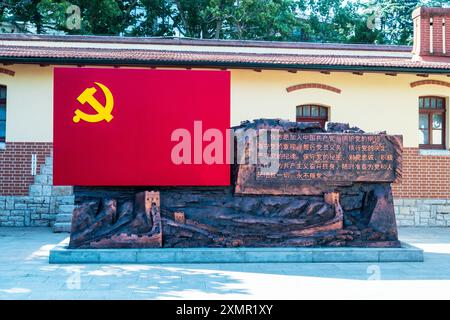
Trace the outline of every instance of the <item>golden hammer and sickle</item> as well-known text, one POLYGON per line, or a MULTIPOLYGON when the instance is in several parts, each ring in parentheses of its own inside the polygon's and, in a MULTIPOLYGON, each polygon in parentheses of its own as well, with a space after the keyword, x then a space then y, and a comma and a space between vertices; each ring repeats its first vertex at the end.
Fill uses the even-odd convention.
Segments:
POLYGON ((104 120, 109 122, 113 119, 112 112, 114 105, 114 99, 111 92, 107 87, 100 83, 96 82, 95 83, 103 92, 105 96, 106 101, 106 105, 104 106, 93 96, 98 90, 94 87, 88 88, 76 99, 83 105, 87 103, 98 113, 94 115, 85 113, 78 109, 75 111, 75 115, 73 118, 73 122, 77 123, 81 120, 92 123, 100 122, 104 120))

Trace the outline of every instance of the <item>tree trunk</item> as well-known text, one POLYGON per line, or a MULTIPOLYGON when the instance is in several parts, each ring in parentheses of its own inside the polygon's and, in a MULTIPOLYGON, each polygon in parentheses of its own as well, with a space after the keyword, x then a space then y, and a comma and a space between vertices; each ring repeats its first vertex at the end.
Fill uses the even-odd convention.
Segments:
POLYGON ((222 21, 221 19, 217 19, 216 22, 215 35, 215 39, 220 39, 220 33, 222 26, 222 21))

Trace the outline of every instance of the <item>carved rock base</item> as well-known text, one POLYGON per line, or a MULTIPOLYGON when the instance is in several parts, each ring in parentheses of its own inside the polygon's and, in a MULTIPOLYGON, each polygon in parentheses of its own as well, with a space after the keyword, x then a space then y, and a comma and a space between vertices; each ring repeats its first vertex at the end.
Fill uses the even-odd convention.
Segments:
POLYGON ((139 189, 127 188, 75 188, 78 206, 74 214, 70 246, 88 248, 173 247, 307 247, 321 246, 399 247, 390 185, 386 183, 378 184, 357 183, 350 186, 337 188, 335 193, 325 194, 321 196, 308 196, 234 195, 231 188, 162 188, 155 192, 143 192, 139 189))
POLYGON ((72 224, 72 229, 69 248, 141 248, 162 247, 162 231, 161 224, 159 192, 142 192, 137 194, 134 199, 129 199, 125 201, 120 201, 110 198, 101 198, 85 201, 74 210, 72 224))

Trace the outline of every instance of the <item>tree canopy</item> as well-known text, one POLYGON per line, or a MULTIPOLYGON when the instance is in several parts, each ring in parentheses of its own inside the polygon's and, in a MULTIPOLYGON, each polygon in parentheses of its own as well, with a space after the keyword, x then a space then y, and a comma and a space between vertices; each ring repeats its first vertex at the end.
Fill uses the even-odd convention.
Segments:
POLYGON ((208 39, 221 39, 332 42, 355 43, 411 44, 412 30, 411 12, 420 5, 439 6, 450 6, 450 0, 348 0, 344 1, 334 0, 123 0, 7 0, 0 2, 0 29, 4 32, 15 32, 49 34, 117 35, 126 36, 175 36, 208 39))

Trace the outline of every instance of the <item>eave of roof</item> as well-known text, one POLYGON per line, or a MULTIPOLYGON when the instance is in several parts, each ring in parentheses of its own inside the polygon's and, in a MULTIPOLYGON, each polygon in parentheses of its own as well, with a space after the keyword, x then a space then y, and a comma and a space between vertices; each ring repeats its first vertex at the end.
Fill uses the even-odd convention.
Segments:
POLYGON ((96 59, 78 58, 74 59, 60 58, 6 58, 0 57, 0 62, 6 65, 11 64, 29 64, 52 65, 67 65, 90 66, 112 66, 135 67, 169 67, 192 68, 207 68, 230 69, 255 69, 274 70, 335 71, 359 72, 398 73, 418 73, 441 74, 450 74, 450 67, 446 69, 439 69, 419 67, 375 66, 353 66, 320 64, 285 64, 281 65, 272 63, 256 63, 234 62, 191 62, 189 61, 185 62, 165 60, 148 60, 144 62, 127 59, 96 59))

